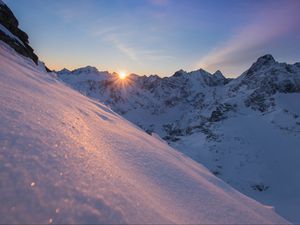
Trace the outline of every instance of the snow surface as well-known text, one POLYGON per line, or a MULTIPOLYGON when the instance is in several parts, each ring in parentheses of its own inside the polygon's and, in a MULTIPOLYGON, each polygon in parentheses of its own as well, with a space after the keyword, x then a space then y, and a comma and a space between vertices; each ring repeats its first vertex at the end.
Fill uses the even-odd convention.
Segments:
MULTIPOLYGON (((300 127, 295 125, 292 115, 282 112, 275 112, 263 116, 246 114, 230 118, 215 126, 214 129, 215 134, 220 136, 219 140, 215 142, 208 142, 203 134, 197 133, 190 136, 183 137, 171 145, 197 161, 202 163, 219 177, 223 179, 235 188, 248 196, 253 198, 265 204, 275 206, 276 211, 281 215, 296 223, 299 223, 299 214, 300 198, 299 194, 300 186, 300 181, 298 177, 300 153, 299 149, 300 143, 300 127), (262 190, 258 190, 259 186, 262 190)), ((291 97, 286 95, 285 98, 291 97)), ((298 93, 298 100, 300 96, 298 93)))
POLYGON ((136 223, 143 224, 147 223, 212 224, 218 223, 245 224, 288 223, 271 209, 241 194, 210 173, 207 169, 155 138, 142 131, 101 104, 87 98, 67 87, 35 66, 32 61, 20 56, 4 44, 0 42, 0 171, 0 223, 136 223))

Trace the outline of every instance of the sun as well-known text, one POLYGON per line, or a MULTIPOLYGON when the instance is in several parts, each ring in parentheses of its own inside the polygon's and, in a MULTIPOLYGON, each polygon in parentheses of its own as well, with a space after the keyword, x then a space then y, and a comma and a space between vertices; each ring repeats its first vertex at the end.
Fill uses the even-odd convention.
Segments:
POLYGON ((120 71, 118 74, 120 79, 123 80, 127 77, 127 73, 124 71, 120 71))

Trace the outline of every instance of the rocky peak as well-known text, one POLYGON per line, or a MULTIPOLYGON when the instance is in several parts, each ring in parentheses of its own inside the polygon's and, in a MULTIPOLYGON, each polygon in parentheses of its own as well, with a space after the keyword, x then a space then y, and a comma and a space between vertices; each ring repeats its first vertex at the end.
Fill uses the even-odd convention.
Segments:
POLYGON ((199 82, 203 85, 206 86, 214 86, 223 85, 227 83, 227 80, 219 70, 212 74, 203 69, 198 69, 200 70, 193 71, 188 73, 192 79, 192 81, 198 80, 196 81, 199 82))
POLYGON ((181 69, 180 70, 175 72, 173 76, 176 77, 180 77, 186 74, 186 71, 185 71, 181 69))
POLYGON ((69 74, 72 72, 66 68, 61 69, 63 70, 57 71, 55 72, 58 74, 69 74))
POLYGON ((229 82, 229 80, 224 76, 220 70, 217 70, 212 76, 213 79, 215 83, 220 84, 225 84, 229 82))
POLYGON ((192 76, 206 76, 207 77, 213 75, 211 74, 205 70, 201 68, 200 69, 193 71, 189 72, 188 74, 192 76))
POLYGON ((83 67, 72 71, 72 73, 78 74, 82 74, 82 73, 86 74, 95 73, 99 73, 98 69, 96 67, 90 66, 85 66, 87 67, 83 67))
POLYGON ((271 64, 276 62, 274 58, 271 54, 267 54, 258 58, 256 63, 263 64, 271 64))
POLYGON ((227 80, 220 70, 217 70, 216 72, 212 74, 212 77, 217 80, 223 81, 227 80))
POLYGON ((201 68, 197 71, 200 73, 203 74, 207 74, 209 73, 205 70, 201 68))
POLYGON ((18 21, 12 12, 6 4, 1 1, 0 4, 0 40, 3 41, 11 47, 17 52, 22 55, 31 58, 38 66, 38 58, 35 54, 33 50, 29 45, 28 36, 25 32, 19 29, 19 25, 18 21))
POLYGON ((220 70, 217 70, 213 75, 213 76, 218 77, 224 77, 224 76, 220 70))
POLYGON ((258 58, 256 62, 252 64, 252 65, 248 71, 247 72, 247 76, 251 76, 258 72, 260 70, 266 69, 276 64, 276 62, 272 55, 268 54, 267 54, 263 56, 258 58))

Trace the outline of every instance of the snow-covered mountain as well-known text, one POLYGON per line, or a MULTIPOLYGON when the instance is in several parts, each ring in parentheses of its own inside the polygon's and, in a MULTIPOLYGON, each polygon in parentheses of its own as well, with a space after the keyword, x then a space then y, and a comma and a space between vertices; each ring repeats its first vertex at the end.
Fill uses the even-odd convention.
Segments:
MULTIPOLYGON (((71 223, 90 224, 95 223, 118 224, 165 224, 169 223, 184 224, 282 224, 288 222, 276 214, 271 206, 265 206, 243 195, 216 177, 202 166, 169 146, 157 136, 151 136, 123 118, 104 105, 84 96, 57 80, 57 74, 47 72, 45 67, 34 57, 19 51, 18 44, 0 39, 0 194, 0 224, 42 224, 51 223, 60 224, 71 223)), ((111 77, 107 72, 100 73, 92 67, 72 72, 74 84, 81 81, 80 76, 88 77, 96 82, 101 82, 111 77)), ((1 38, 7 36, 18 42, 12 31, 0 20, 6 34, 0 33, 1 38)), ((0 9, 7 6, 0 0, 0 9)), ((71 73, 65 69, 63 73, 71 73)))
MULTIPOLYGON (((282 224, 288 222, 275 213, 273 207, 261 204, 242 194, 215 176, 200 164, 172 148, 153 131, 157 133, 172 145, 176 145, 184 152, 199 161, 203 161, 214 173, 224 179, 240 180, 235 178, 235 169, 230 177, 227 168, 218 167, 222 173, 213 170, 214 160, 209 161, 212 156, 210 146, 220 149, 218 139, 236 146, 235 142, 229 139, 234 124, 238 130, 240 119, 236 113, 237 106, 232 107, 225 100, 224 93, 234 99, 245 100, 235 96, 235 89, 246 97, 247 93, 252 87, 245 88, 236 81, 227 79, 218 71, 212 75, 202 70, 189 73, 180 70, 170 78, 131 76, 129 82, 120 82, 116 74, 101 72, 91 66, 73 71, 64 70, 56 74, 51 72, 40 62, 29 44, 27 34, 19 29, 17 20, 9 8, 0 0, 0 178, 0 224, 23 223, 106 223, 124 223, 233 224, 282 224), (86 94, 104 102, 150 133, 150 136, 103 104, 82 95, 68 87, 57 78, 86 94), (227 127, 229 131, 226 137, 218 134, 223 132, 227 127), (222 121, 232 121, 227 125, 220 125, 222 121), (237 117, 238 122, 229 119, 237 117)), ((294 177, 294 172, 283 174, 290 169, 298 169, 294 165, 298 155, 281 154, 276 151, 277 157, 290 157, 290 163, 285 170, 274 168, 278 176, 294 177)), ((267 104, 263 109, 259 107, 265 101, 248 101, 243 110, 256 110, 258 117, 262 115, 258 110, 269 113, 276 106, 267 104)), ((224 156, 237 158, 222 161, 223 165, 241 162, 234 149, 231 154, 224 148, 224 156)), ((276 90, 295 92, 299 89, 286 85, 276 85, 276 90)), ((285 115, 296 117, 297 105, 289 111, 284 110, 285 115)), ((280 107, 292 106, 282 96, 280 107)), ((252 187, 261 190, 273 190, 260 184, 252 187)), ((272 125, 280 127, 280 121, 286 125, 284 117, 272 125)), ((281 187, 286 191, 295 190, 298 186, 287 189, 283 182, 281 187)), ((290 209, 295 211, 297 204, 290 204, 290 209)), ((290 139, 284 139, 283 144, 290 145, 290 139)), ((296 197, 300 194, 296 191, 288 197, 296 197)), ((256 172, 260 173, 264 168, 257 166, 256 172)), ((272 199, 273 193, 268 193, 267 200, 272 199)), ((299 97, 295 96, 287 100, 292 102, 299 97)), ((272 145, 278 148, 279 139, 272 145)), ((272 92, 267 91, 266 96, 273 96, 272 92)), ((292 134, 296 132, 298 127, 293 127, 292 134)), ((282 208, 274 209, 284 214, 282 208)), ((245 185, 248 185, 248 177, 245 177, 245 185)), ((259 140, 254 135, 251 140, 259 140)), ((241 170, 240 177, 246 174, 241 170)), ((279 195, 278 202, 283 199, 279 195)), ((288 210, 286 204, 283 209, 288 210)), ((264 79, 261 74, 262 84, 264 79)))
POLYGON ((265 206, 243 195, 216 177, 199 164, 173 149, 158 138, 150 136, 100 103, 86 97, 66 86, 44 70, 35 65, 33 61, 20 55, 2 41, 0 41, 0 156, 0 194, 0 223, 8 224, 17 223, 33 223, 37 224, 54 223, 117 223, 144 224, 148 223, 209 224, 245 224, 288 223, 274 212, 271 207, 265 206))
POLYGON ((216 175, 243 193, 265 204, 274 205, 278 212, 295 222, 300 222, 298 211, 300 204, 300 181, 296 172, 300 170, 300 68, 300 62, 293 65, 276 62, 271 55, 265 55, 257 60, 249 69, 236 79, 226 79, 220 71, 211 74, 201 69, 196 71, 188 72, 181 70, 169 77, 131 75, 124 81, 118 79, 117 75, 104 72, 98 72, 95 68, 90 72, 90 67, 80 69, 81 73, 66 70, 58 72, 58 78, 85 95, 104 103, 115 111, 140 127, 150 134, 155 133, 171 145, 207 167, 216 175))

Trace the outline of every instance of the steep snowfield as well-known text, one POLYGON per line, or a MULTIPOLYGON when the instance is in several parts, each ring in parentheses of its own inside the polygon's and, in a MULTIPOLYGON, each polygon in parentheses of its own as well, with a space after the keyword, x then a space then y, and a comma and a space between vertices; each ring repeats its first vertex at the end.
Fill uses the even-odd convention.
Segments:
POLYGON ((173 149, 158 139, 144 133, 103 105, 89 99, 72 90, 36 67, 33 62, 20 56, 4 44, 0 43, 0 178, 0 223, 181 223, 221 223, 240 224, 287 223, 284 219, 275 214, 271 208, 262 205, 241 194, 214 176, 206 169, 173 149))

